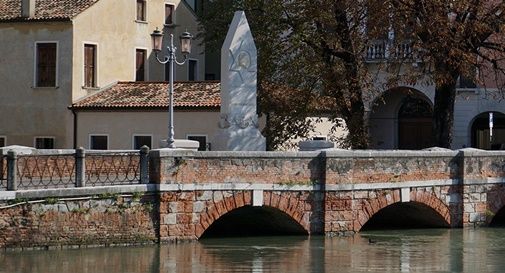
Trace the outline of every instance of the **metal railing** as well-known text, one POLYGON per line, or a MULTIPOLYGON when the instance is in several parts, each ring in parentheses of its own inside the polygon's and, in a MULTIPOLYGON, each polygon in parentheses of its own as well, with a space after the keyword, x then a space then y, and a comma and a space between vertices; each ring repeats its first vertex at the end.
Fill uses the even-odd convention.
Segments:
POLYGON ((86 185, 91 186, 127 184, 138 184, 140 180, 140 157, 138 152, 133 151, 117 151, 112 153, 101 153, 89 152, 86 156, 86 165, 85 169, 86 181, 86 185))
POLYGON ((16 166, 17 176, 17 187, 20 189, 31 189, 64 188, 73 187, 75 184, 75 169, 74 154, 58 154, 56 155, 38 155, 34 156, 30 155, 21 155, 17 156, 17 162, 16 166))
POLYGON ((74 150, 66 150, 62 152, 57 150, 35 150, 31 154, 21 153, 11 150, 6 155, 2 155, 0 166, 0 190, 37 189, 83 187, 88 186, 94 187, 115 185, 140 184, 149 183, 148 170, 148 147, 142 147, 140 151, 136 150, 120 151, 87 151, 82 148, 74 150))

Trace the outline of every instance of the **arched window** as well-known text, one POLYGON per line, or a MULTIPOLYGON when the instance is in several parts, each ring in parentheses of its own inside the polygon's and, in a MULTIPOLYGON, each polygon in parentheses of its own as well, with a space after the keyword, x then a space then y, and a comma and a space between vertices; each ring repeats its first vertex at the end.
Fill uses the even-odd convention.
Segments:
POLYGON ((505 115, 501 113, 497 112, 493 112, 493 135, 492 139, 490 138, 489 117, 489 112, 485 112, 478 115, 474 120, 472 124, 471 132, 472 142, 472 147, 480 149, 492 150, 496 150, 505 149, 505 115))

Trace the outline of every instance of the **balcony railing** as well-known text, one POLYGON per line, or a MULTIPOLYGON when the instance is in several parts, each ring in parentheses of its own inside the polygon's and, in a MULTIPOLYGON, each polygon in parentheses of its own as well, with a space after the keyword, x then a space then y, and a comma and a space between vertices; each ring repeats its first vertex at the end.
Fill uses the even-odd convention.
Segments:
POLYGON ((388 40, 384 39, 379 40, 374 40, 370 42, 366 49, 366 55, 365 57, 366 61, 377 61, 398 60, 417 61, 416 55, 412 48, 412 41, 403 41, 405 42, 395 44, 388 40))

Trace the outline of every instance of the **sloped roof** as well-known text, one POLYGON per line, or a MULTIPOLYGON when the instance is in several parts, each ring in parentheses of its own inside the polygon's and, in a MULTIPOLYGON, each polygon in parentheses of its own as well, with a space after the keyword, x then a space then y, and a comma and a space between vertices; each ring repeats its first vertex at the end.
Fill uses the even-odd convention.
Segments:
POLYGON ((64 20, 68 20, 76 16, 100 0, 35 0, 35 16, 28 18, 21 16, 21 4, 22 0, 0 0, 0 21, 29 21, 64 20))
MULTIPOLYGON (((71 107, 74 109, 106 109, 110 110, 131 109, 151 109, 168 108, 168 82, 119 82, 111 87, 75 102, 71 107)), ((219 108, 221 103, 220 96, 220 83, 217 81, 193 81, 189 82, 174 82, 174 108, 191 108, 195 109, 202 108, 219 108)))

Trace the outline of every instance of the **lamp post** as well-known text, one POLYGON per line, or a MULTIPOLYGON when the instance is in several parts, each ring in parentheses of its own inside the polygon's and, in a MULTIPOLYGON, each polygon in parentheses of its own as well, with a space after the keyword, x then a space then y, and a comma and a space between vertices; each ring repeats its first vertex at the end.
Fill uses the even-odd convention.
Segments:
POLYGON ((177 62, 175 54, 177 48, 174 45, 173 38, 173 34, 170 34, 170 43, 167 47, 167 52, 168 54, 163 57, 163 61, 159 59, 158 55, 162 50, 162 45, 163 33, 157 29, 151 34, 152 40, 153 50, 155 53, 156 58, 159 63, 164 64, 169 63, 170 70, 169 77, 169 87, 168 91, 169 101, 169 120, 168 129, 167 148, 176 148, 174 143, 175 141, 174 137, 173 114, 173 86, 174 78, 173 80, 174 63, 178 65, 184 65, 187 59, 187 55, 191 52, 191 42, 192 36, 189 32, 185 32, 180 36, 181 52, 184 56, 184 60, 181 62, 177 62))

